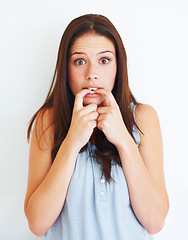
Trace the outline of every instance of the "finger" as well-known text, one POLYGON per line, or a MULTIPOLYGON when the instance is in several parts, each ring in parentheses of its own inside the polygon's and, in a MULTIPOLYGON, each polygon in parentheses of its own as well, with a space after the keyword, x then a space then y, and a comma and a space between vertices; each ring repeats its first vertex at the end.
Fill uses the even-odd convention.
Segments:
POLYGON ((103 108, 104 107, 108 106, 108 103, 106 97, 105 99, 102 103, 103 108))
POLYGON ((84 116, 87 122, 89 119, 89 121, 92 120, 97 120, 97 119, 99 115, 97 112, 92 112, 84 116))
POLYGON ((77 93, 75 97, 75 101, 74 105, 75 109, 80 110, 82 107, 83 109, 83 100, 84 96, 90 92, 90 90, 88 89, 83 89, 77 93))
POLYGON ((104 105, 110 106, 114 106, 117 105, 116 101, 112 93, 111 92, 111 91, 103 89, 97 89, 95 92, 105 96, 106 98, 106 103, 104 100, 104 105))
POLYGON ((99 115, 97 112, 92 112, 94 113, 90 113, 90 115, 91 119, 96 121, 99 115))
POLYGON ((93 121, 90 121, 92 129, 95 129, 93 128, 97 127, 97 121, 95 120, 91 120, 93 121))
POLYGON ((84 115, 88 114, 92 112, 96 112, 97 110, 97 104, 93 103, 90 104, 89 103, 86 107, 85 105, 81 111, 83 115, 84 115))
POLYGON ((104 134, 105 132, 105 125, 103 121, 99 121, 98 123, 97 121, 97 128, 102 131, 103 131, 104 134))
POLYGON ((106 114, 101 114, 103 115, 99 115, 97 119, 98 123, 99 122, 105 119, 106 118, 106 114))
POLYGON ((109 107, 99 107, 98 106, 97 111, 99 114, 103 114, 107 113, 111 111, 111 108, 109 107))

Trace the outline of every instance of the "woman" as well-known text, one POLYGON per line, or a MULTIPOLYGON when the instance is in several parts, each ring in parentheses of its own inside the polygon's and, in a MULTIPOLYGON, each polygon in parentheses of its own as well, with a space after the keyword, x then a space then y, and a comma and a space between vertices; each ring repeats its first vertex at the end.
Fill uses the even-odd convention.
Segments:
POLYGON ((63 35, 60 45, 54 77, 49 93, 44 104, 33 117, 28 129, 28 140, 30 136, 32 126, 35 120, 34 130, 31 137, 28 184, 25 200, 25 212, 31 231, 38 236, 45 235, 46 239, 71 240, 99 239, 104 240, 123 239, 133 240, 152 239, 152 235, 158 232, 163 226, 168 210, 168 200, 163 171, 163 156, 161 132, 156 111, 149 105, 137 103, 129 88, 128 81, 126 55, 122 41, 116 29, 108 19, 100 15, 89 14, 74 19, 68 26, 63 35))

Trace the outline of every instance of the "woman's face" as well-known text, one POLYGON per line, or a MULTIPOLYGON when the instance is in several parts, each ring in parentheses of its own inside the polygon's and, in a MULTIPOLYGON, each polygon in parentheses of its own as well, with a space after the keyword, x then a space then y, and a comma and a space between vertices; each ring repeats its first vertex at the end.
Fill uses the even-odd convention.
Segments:
MULTIPOLYGON (((75 42, 70 50, 68 65, 69 83, 70 89, 75 96, 80 90, 87 88, 92 89, 101 88, 112 91, 115 81, 117 69, 116 55, 115 48, 112 42, 107 38, 103 36, 93 33, 87 33, 78 38, 75 42)), ((99 106, 106 98, 102 95, 93 92, 86 95, 83 100, 83 104, 87 105, 91 103, 95 103, 99 106)))

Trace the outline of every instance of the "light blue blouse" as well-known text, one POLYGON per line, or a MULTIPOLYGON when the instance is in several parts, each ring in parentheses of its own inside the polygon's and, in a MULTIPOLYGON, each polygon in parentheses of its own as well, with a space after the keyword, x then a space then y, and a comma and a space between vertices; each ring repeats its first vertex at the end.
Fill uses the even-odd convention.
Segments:
MULTIPOLYGON (((129 196, 129 193, 125 176, 122 168, 118 165, 112 165, 111 171, 111 175, 115 182, 107 183, 104 177, 101 178, 101 170, 100 165, 89 156, 89 151, 92 151, 95 147, 90 144, 88 149, 82 153, 79 154, 77 158, 74 171, 71 179, 66 198, 62 211, 56 221, 50 229, 46 232, 45 237, 46 240, 150 240, 154 238, 144 229, 137 219, 132 209, 129 196)), ((134 125, 133 132, 138 147, 140 141, 138 130, 134 125)), ((133 112, 135 108, 133 105, 133 112)))

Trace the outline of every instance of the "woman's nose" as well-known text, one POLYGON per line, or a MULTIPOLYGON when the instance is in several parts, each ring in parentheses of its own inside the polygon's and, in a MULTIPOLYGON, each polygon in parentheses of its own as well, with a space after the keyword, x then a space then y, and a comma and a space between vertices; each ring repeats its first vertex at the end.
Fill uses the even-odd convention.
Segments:
POLYGON ((95 80, 99 78, 98 75, 97 70, 95 66, 90 66, 92 65, 88 66, 88 68, 86 74, 86 79, 89 80, 95 80))

